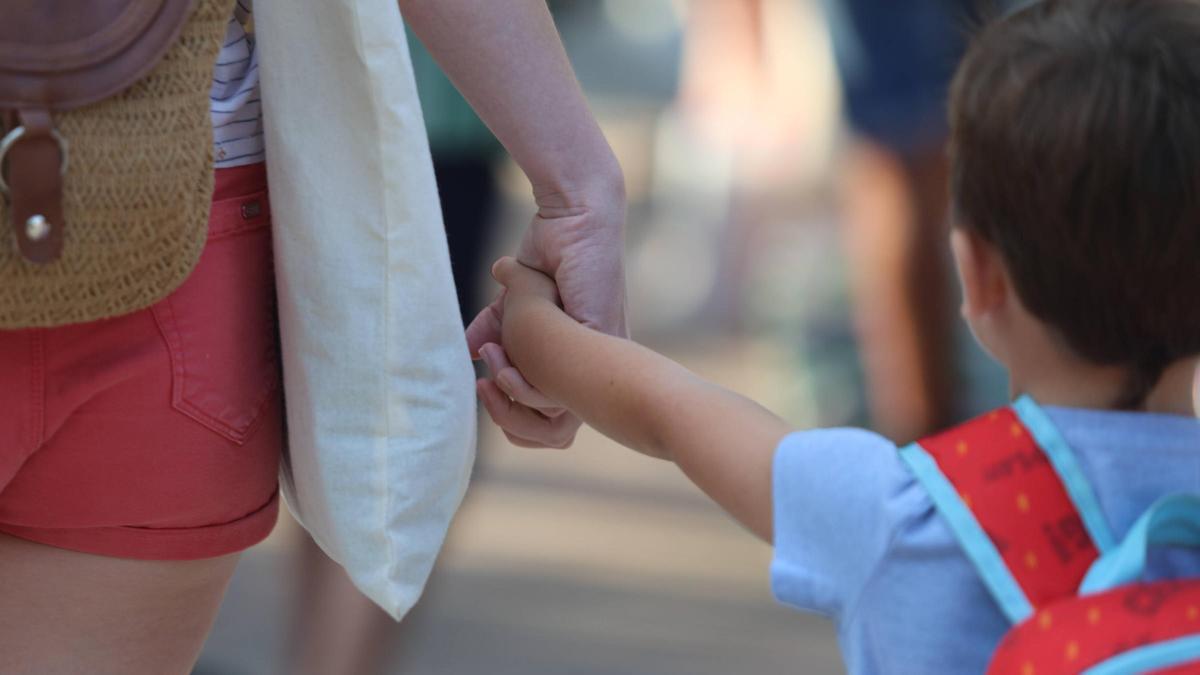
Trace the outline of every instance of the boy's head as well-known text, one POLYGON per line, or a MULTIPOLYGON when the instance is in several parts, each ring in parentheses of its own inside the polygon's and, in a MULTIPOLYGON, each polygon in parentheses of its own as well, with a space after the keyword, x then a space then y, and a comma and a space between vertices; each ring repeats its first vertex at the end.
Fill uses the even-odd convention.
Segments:
POLYGON ((958 71, 951 91, 952 189, 956 223, 953 243, 965 294, 964 312, 980 340, 1003 361, 1020 351, 1019 343, 1037 327, 1066 356, 1127 373, 1115 407, 1138 408, 1167 365, 1200 352, 1200 0, 1043 0, 986 27, 973 42, 958 71))

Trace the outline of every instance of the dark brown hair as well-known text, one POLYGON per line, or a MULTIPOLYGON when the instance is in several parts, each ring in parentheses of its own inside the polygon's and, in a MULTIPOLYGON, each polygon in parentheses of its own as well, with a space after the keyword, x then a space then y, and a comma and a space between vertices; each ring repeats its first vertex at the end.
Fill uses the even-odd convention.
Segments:
POLYGON ((1127 366, 1132 374, 1115 408, 1139 408, 1170 363, 1200 351, 1200 0, 1044 0, 986 26, 976 37, 954 77, 950 106, 953 199, 957 224, 979 234, 1000 250, 1019 297, 1033 314, 1054 329, 1075 353, 1096 364, 1127 366))

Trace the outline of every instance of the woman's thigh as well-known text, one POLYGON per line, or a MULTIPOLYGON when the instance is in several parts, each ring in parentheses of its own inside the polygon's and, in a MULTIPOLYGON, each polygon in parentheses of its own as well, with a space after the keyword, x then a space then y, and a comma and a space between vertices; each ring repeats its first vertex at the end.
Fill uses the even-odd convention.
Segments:
POLYGON ((0 332, 0 574, 0 674, 21 673, 186 673, 198 652, 236 562, 236 553, 268 536, 278 509, 276 477, 283 435, 273 306, 269 214, 262 166, 218 171, 207 245, 194 272, 183 285, 149 309, 86 324, 0 332))
POLYGON ((0 534, 0 673, 50 675, 85 673, 92 675, 164 675, 189 672, 207 635, 238 558, 237 554, 191 561, 154 561, 113 558, 55 548, 0 534))

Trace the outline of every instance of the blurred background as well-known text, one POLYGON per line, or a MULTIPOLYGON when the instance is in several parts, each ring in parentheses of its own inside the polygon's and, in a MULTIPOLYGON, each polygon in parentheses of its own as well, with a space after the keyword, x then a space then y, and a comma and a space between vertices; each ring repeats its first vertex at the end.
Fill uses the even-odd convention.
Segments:
MULTIPOLYGON (((946 264, 945 89, 972 20, 965 0, 568 0, 550 3, 569 55, 626 173, 628 197, 628 282, 633 336, 707 377, 760 401, 798 427, 866 425, 902 442, 1005 400, 1002 375, 974 350, 955 318, 957 298, 946 264)), ((585 428, 570 451, 517 449, 483 419, 475 479, 423 599, 400 625, 364 601, 285 513, 271 538, 245 555, 195 675, 320 674, 665 675, 842 673, 832 625, 774 604, 768 586, 769 549, 723 515, 670 465, 633 454, 585 428)), ((508 252, 533 213, 528 184, 410 35, 465 317, 493 294, 486 272, 495 256, 508 252)))

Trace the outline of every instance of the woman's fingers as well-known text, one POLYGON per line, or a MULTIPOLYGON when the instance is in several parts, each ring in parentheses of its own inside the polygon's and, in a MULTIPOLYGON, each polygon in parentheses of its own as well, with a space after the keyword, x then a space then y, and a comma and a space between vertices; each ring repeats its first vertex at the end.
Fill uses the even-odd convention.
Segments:
POLYGON ((525 439, 515 435, 507 431, 502 430, 509 443, 518 447, 532 449, 543 449, 547 447, 546 445, 525 439))
POLYGON ((573 442, 580 422, 572 415, 563 415, 553 418, 547 417, 530 408, 513 401, 490 380, 480 379, 477 383, 477 390, 486 410, 494 422, 503 429, 510 442, 522 447, 549 447, 563 449, 569 447, 573 442))
POLYGON ((493 301, 478 314, 471 322, 466 329, 466 335, 469 351, 473 359, 481 356, 480 350, 483 345, 490 343, 497 343, 501 336, 501 324, 504 300, 504 292, 502 289, 493 301))
POLYGON ((564 413, 565 409, 530 385, 515 367, 511 365, 502 347, 498 344, 490 343, 480 347, 480 353, 492 375, 492 379, 508 397, 525 406, 536 409, 546 417, 558 417, 564 413))
POLYGON ((501 390, 512 399, 521 404, 534 409, 548 418, 558 417, 566 413, 566 409, 556 404, 529 384, 520 374, 516 368, 510 366, 504 368, 494 375, 494 380, 501 390))

